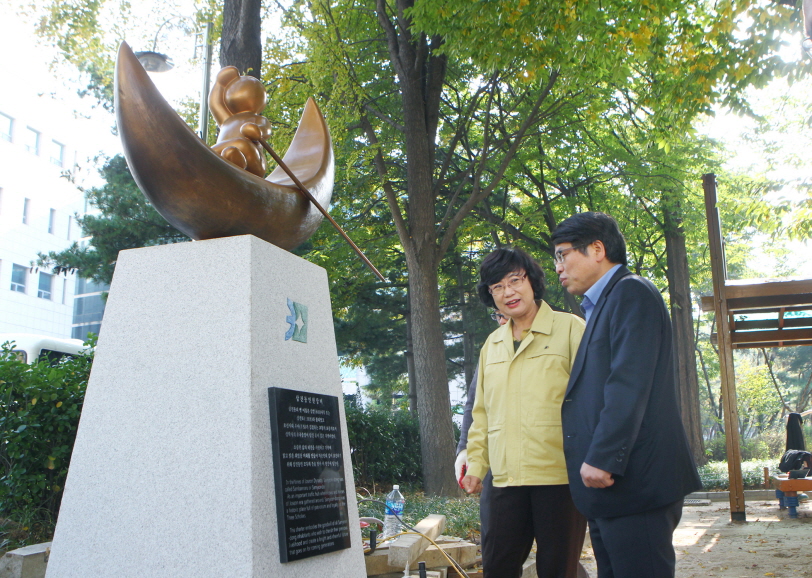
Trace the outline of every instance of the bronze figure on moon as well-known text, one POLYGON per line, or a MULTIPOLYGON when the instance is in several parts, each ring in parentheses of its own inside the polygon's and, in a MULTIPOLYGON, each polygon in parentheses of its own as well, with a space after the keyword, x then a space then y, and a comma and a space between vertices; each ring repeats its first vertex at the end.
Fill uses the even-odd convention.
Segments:
MULTIPOLYGON (((264 179, 250 171, 252 166, 259 172, 254 157, 246 146, 253 137, 267 136, 269 127, 263 124, 256 109, 238 110, 228 107, 258 105, 239 91, 251 84, 237 81, 236 69, 226 70, 221 87, 215 86, 211 96, 218 101, 212 111, 218 123, 227 128, 213 151, 188 127, 161 95, 127 44, 122 42, 117 59, 115 92, 117 123, 129 167, 138 186, 160 214, 179 230, 193 239, 199 240, 246 234, 251 234, 287 250, 295 248, 311 236, 322 222, 322 214, 280 166, 264 179), (233 92, 229 100, 228 86, 236 81, 233 92)), ((325 120, 313 99, 308 99, 297 131, 283 159, 284 164, 321 207, 329 207, 334 181, 334 159, 331 140, 325 120)), ((264 174, 264 154, 257 154, 262 160, 264 174)))

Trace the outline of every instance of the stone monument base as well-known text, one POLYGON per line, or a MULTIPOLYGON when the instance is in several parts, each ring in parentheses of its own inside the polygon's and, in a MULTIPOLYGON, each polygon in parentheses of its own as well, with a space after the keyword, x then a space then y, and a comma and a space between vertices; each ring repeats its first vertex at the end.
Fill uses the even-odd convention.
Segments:
POLYGON ((48 566, 48 578, 308 577, 325 575, 361 578, 365 573, 326 271, 251 235, 125 251, 120 254, 105 313, 48 566), (274 474, 269 405, 270 386, 338 397, 351 547, 282 564, 274 474))

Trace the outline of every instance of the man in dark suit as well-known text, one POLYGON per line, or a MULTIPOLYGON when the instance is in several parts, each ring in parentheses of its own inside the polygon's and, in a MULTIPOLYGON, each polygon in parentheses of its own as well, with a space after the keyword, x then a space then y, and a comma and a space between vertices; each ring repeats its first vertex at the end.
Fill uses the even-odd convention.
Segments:
POLYGON ((669 316, 660 293, 653 284, 626 269, 626 245, 616 221, 607 214, 590 212, 576 215, 560 223, 551 238, 555 247, 556 272, 568 293, 584 296, 582 306, 588 323, 574 363, 562 408, 564 447, 571 492, 576 506, 587 518, 600 578, 673 578, 676 560, 671 538, 681 516, 684 497, 701 486, 680 417, 674 371, 672 333, 669 316))

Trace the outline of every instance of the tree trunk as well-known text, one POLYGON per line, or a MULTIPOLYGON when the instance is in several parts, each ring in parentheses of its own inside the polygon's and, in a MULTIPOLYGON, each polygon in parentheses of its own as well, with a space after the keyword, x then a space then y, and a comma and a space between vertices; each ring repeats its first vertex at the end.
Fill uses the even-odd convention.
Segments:
MULTIPOLYGON (((678 211, 666 206, 663 210, 665 230, 667 259, 667 275, 669 288, 678 389, 678 394, 682 419, 694 458, 699 466, 707 462, 704 449, 699 399, 699 388, 694 343, 694 337, 690 288, 690 279, 685 238, 678 211)), ((667 203, 668 196, 664 195, 667 203)))
POLYGON ((220 63, 222 67, 234 66, 238 68, 241 74, 247 74, 261 79, 262 44, 261 31, 261 0, 224 0, 223 17, 223 24, 221 38, 220 63))
POLYGON ((414 352, 413 348, 412 327, 411 309, 409 292, 407 287, 406 320, 406 354, 407 370, 409 389, 409 408, 412 416, 419 419, 417 400, 417 389, 415 375, 414 352))
POLYGON ((476 351, 474 349, 474 337, 475 333, 472 321, 471 308, 468 298, 468 293, 466 287, 465 271, 459 253, 455 252, 455 260, 454 264, 456 274, 457 288, 462 325, 463 359, 463 371, 465 391, 467 392, 468 386, 472 380, 477 361, 476 351))
MULTIPOLYGON (((440 311, 438 280, 439 261, 436 225, 436 197, 433 188, 434 152, 443 82, 446 70, 446 57, 432 52, 427 37, 412 37, 408 20, 402 15, 413 4, 412 0, 399 0, 393 8, 384 0, 376 0, 376 10, 379 22, 385 33, 390 59, 398 78, 402 105, 405 143, 407 200, 405 206, 405 218, 398 226, 398 233, 406 255, 412 328, 412 337, 420 432, 424 489, 428 495, 459 496, 460 490, 454 475, 455 449, 440 311)), ((390 208, 397 223, 402 211, 393 196, 387 192, 390 208)))
POLYGON ((418 259, 406 257, 409 261, 410 299, 413 321, 413 349, 415 361, 421 446, 423 479, 425 492, 432 495, 459 496, 459 488, 454 479, 455 446, 450 406, 450 398, 446 371, 445 348, 439 313, 439 294, 437 268, 421 264, 418 259))

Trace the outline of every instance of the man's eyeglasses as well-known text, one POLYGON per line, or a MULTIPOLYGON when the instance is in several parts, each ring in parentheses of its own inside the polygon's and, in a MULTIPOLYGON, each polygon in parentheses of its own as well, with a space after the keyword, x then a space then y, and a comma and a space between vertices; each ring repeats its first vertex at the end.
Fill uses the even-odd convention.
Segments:
POLYGON ((586 246, 586 244, 572 246, 568 248, 556 251, 553 257, 556 264, 563 264, 567 255, 573 250, 580 249, 586 246))
POLYGON ((503 319, 507 319, 507 318, 504 314, 497 312, 493 312, 490 316, 492 320, 498 322, 503 319))
POLYGON ((521 273, 523 274, 511 276, 505 284, 500 283, 489 287, 490 294, 496 296, 501 296, 506 290, 508 288, 515 290, 521 286, 526 278, 526 273, 521 273))

